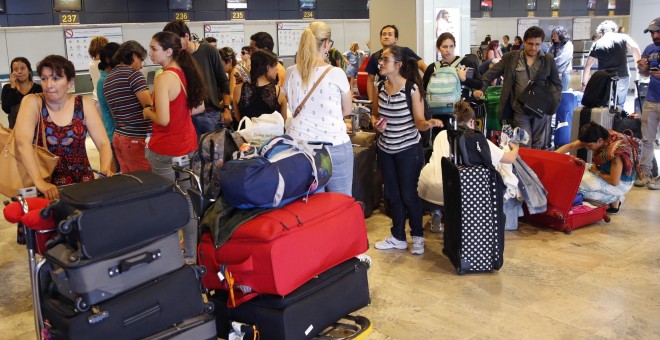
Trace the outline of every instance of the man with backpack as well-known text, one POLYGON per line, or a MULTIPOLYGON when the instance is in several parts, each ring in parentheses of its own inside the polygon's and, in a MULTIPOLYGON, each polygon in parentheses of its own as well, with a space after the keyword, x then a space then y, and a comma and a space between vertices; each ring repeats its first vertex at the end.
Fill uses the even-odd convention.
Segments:
POLYGON ((475 98, 479 99, 483 98, 485 89, 490 86, 491 82, 500 76, 504 76, 503 85, 500 98, 500 120, 514 120, 516 126, 525 130, 531 137, 531 143, 524 146, 541 149, 549 144, 550 132, 549 126, 551 115, 556 112, 561 95, 562 86, 557 70, 555 61, 552 55, 541 52, 541 46, 545 36, 544 32, 540 27, 532 26, 525 33, 523 38, 524 46, 523 51, 510 51, 503 56, 502 60, 481 76, 482 86, 481 90, 475 90, 473 94, 475 98), (545 114, 535 114, 524 108, 525 103, 522 102, 523 95, 531 81, 547 90, 551 96, 553 107, 545 114))
POLYGON ((636 63, 640 58, 640 50, 638 45, 631 37, 626 34, 617 32, 618 28, 616 24, 612 20, 607 20, 598 25, 596 32, 601 35, 601 38, 595 41, 589 53, 589 57, 585 63, 581 81, 581 91, 584 91, 591 75, 591 68, 596 59, 598 62, 598 70, 613 70, 617 73, 618 79, 616 87, 617 91, 618 106, 623 107, 625 103, 630 83, 630 76, 628 64, 628 53, 631 53, 636 63))

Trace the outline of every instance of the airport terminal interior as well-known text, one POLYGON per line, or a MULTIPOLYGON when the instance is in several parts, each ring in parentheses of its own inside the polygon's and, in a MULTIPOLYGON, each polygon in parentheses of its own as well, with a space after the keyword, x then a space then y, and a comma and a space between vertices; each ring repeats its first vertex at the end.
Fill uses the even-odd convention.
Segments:
MULTIPOLYGON (((627 200, 618 215, 612 215, 609 224, 603 221, 576 230, 569 234, 537 227, 520 221, 518 230, 505 232, 504 264, 501 270, 488 274, 458 275, 446 256, 442 254, 443 243, 442 234, 429 232, 429 224, 425 224, 426 253, 414 257, 408 250, 375 250, 372 244, 388 236, 391 219, 378 211, 366 220, 370 247, 367 253, 372 259, 372 265, 368 272, 371 305, 354 313, 369 318, 374 327, 367 339, 650 339, 660 338, 660 234, 658 230, 660 215, 660 191, 634 187, 626 196, 627 200)), ((0 300, 0 339, 35 339, 31 292, 26 247, 16 244, 16 225, 6 222, 3 217, 0 222, 0 286, 4 288, 0 300)), ((93 165, 98 163, 98 156, 92 142, 88 141, 88 151, 93 165)), ((631 95, 625 107, 632 106, 631 95)), ((660 157, 660 149, 656 146, 656 157, 660 157)))
MULTIPOLYGON (((390 235, 391 219, 379 208, 366 221, 371 261, 368 276, 371 304, 351 314, 368 317, 373 327, 366 340, 407 339, 660 339, 660 191, 634 186, 626 195, 626 199, 619 212, 610 218, 567 233, 534 225, 521 219, 516 230, 505 232, 504 263, 500 270, 489 273, 459 275, 443 251, 443 234, 430 231, 430 215, 424 215, 425 253, 411 256, 410 250, 376 250, 374 244, 390 235)), ((27 249, 16 242, 17 228, 0 215, 0 339, 36 339, 27 249)), ((319 6, 312 15, 329 15, 333 29, 338 27, 342 36, 333 37, 341 49, 349 49, 352 34, 359 36, 361 49, 366 49, 365 41, 378 36, 378 32, 368 32, 370 11, 363 8, 365 3, 371 3, 372 9, 376 1, 359 0, 360 9, 350 0, 319 0, 319 6)), ((51 37, 62 39, 61 29, 43 28, 57 23, 55 13, 37 14, 26 11, 23 15, 0 14, 0 26, 27 26, 29 20, 36 20, 40 28, 3 27, 0 42, 24 48, 36 45, 25 36, 43 35, 44 46, 55 45, 64 52, 59 40, 53 42, 51 37)), ((130 17, 151 22, 143 24, 132 21, 125 26, 123 34, 147 44, 153 32, 140 32, 140 28, 160 26, 161 22, 170 19, 165 2, 153 12, 141 1, 128 1, 127 8, 133 12, 105 15, 103 1, 89 0, 100 11, 83 18, 83 26, 94 20, 124 20, 130 17)), ((525 20, 528 13, 525 9, 504 14, 495 1, 480 1, 493 7, 494 18, 483 17, 489 28, 477 25, 474 15, 481 15, 479 1, 473 0, 464 17, 471 18, 474 25, 465 24, 463 41, 469 41, 473 52, 479 48, 478 43, 492 27, 494 37, 502 36, 503 28, 516 28, 516 24, 505 20, 525 20)), ((300 6, 278 11, 271 7, 271 0, 249 0, 259 8, 251 12, 255 21, 241 21, 248 30, 270 27, 276 35, 275 19, 299 19, 300 12, 316 1, 300 0, 300 6)), ((648 7, 652 0, 620 0, 617 12, 610 12, 617 22, 626 24, 627 29, 645 27, 646 23, 634 22, 635 2, 648 7)), ((591 40, 586 37, 577 42, 570 82, 571 88, 579 88, 581 71, 591 40)), ((564 15, 554 19, 549 0, 538 3, 541 23, 552 24, 556 20, 574 20, 564 15)), ((191 13, 197 16, 195 29, 202 29, 201 23, 218 13, 203 10, 212 0, 195 0, 200 9, 191 13)), ((89 96, 91 82, 86 72, 76 84, 77 91, 89 96)), ((86 148, 93 168, 98 168, 99 155, 89 137, 86 148)), ((625 106, 626 111, 635 112, 636 89, 632 85, 625 106)), ((598 0, 596 14, 601 21, 608 16, 607 1, 598 0)), ((0 82, 6 83, 5 78, 9 66, 0 66, 0 82)), ((577 5, 565 0, 561 5, 578 13, 577 5)), ((420 54, 424 59, 435 54, 434 46, 420 54)), ((281 59, 286 67, 293 63, 293 54, 281 59)), ((648 35, 638 42, 642 49, 651 42, 648 35)), ((153 76, 155 66, 149 64, 142 72, 153 76)), ((654 143, 656 159, 660 159, 660 143, 654 143)), ((595 19, 586 29, 589 36, 597 23, 595 19)), ((6 114, 0 112, 0 122, 7 127, 6 114)), ((426 0, 424 3, 445 4, 450 1, 426 0)), ((9 59, 0 54, 0 62, 9 63, 9 59)), ((588 15, 581 5, 578 16, 588 15)), ((103 27, 104 32, 111 32, 113 27, 103 27)), ((24 7, 40 1, 29 0, 24 7)), ((0 202, 10 200, 0 194, 0 202)), ((318 306, 318 312, 323 313, 324 306, 318 306)), ((279 5, 292 0, 278 0, 279 5)), ((223 11, 229 21, 230 11, 223 11)), ((6 1, 0 1, 1 12, 6 1)), ((32 60, 33 70, 38 60, 32 60)))

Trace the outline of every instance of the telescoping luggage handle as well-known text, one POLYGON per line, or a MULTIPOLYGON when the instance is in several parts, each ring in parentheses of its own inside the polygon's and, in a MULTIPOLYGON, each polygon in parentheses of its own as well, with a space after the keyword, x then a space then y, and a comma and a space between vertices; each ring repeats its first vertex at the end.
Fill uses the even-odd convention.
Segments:
POLYGON ((613 76, 610 81, 610 98, 608 104, 609 112, 612 113, 618 112, 617 111, 618 95, 617 86, 619 78, 618 76, 613 76))

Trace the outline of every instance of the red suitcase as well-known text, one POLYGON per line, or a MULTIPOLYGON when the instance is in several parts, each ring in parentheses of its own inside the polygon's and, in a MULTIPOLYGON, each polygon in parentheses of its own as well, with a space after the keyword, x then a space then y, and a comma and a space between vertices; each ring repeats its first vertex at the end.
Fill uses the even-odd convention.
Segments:
POLYGON ((524 220, 540 226, 551 228, 568 233, 575 229, 603 220, 609 223, 609 217, 606 212, 607 204, 598 201, 586 200, 597 208, 582 212, 577 212, 572 204, 578 190, 581 179, 585 169, 585 161, 570 155, 535 149, 521 148, 518 153, 522 159, 536 174, 548 192, 547 197, 547 212, 531 215, 525 210, 524 220))
POLYGON ((372 84, 368 84, 368 75, 366 71, 366 67, 369 61, 370 57, 366 57, 363 61, 358 70, 356 77, 356 81, 359 94, 360 95, 354 96, 357 99, 367 99, 367 86, 372 84))
MULTIPOLYGON (((210 273, 202 278, 203 286, 208 289, 230 289, 225 280, 221 282, 217 273, 223 268, 233 276, 233 286, 247 286, 255 293, 287 295, 320 273, 366 251, 368 247, 366 225, 361 205, 351 197, 337 193, 319 193, 309 196, 307 203, 300 199, 282 207, 262 214, 241 225, 226 243, 216 250, 210 233, 204 233, 198 249, 199 264, 206 266, 210 273)), ((238 296, 240 292, 235 288, 231 290, 238 296)), ((251 295, 242 300, 250 299, 251 295)))

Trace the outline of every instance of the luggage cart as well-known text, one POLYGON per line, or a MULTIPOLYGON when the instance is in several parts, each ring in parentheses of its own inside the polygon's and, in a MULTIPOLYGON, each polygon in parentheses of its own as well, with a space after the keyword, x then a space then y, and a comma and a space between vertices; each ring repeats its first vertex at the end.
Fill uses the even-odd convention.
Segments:
MULTIPOLYGON (((20 195, 11 198, 11 202, 5 202, 5 216, 8 222, 17 224, 17 227, 23 229, 25 237, 25 242, 28 256, 28 260, 32 297, 34 320, 37 339, 41 339, 44 326, 44 321, 41 314, 40 295, 41 290, 39 276, 40 271, 45 262, 45 260, 39 252, 38 239, 38 235, 55 232, 55 226, 49 227, 26 225, 20 219, 32 210, 40 209, 44 207, 48 204, 47 200, 40 198, 35 199, 44 201, 39 202, 35 201, 31 208, 27 199, 20 195), (22 214, 11 216, 7 213, 7 209, 12 209, 11 204, 16 204, 20 206, 22 214)), ((45 249, 40 250, 45 252, 45 249)))

